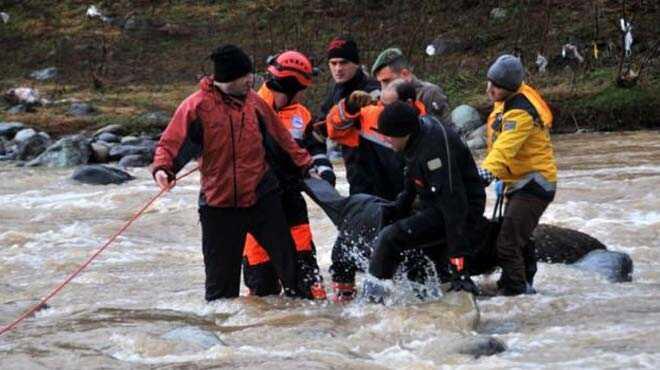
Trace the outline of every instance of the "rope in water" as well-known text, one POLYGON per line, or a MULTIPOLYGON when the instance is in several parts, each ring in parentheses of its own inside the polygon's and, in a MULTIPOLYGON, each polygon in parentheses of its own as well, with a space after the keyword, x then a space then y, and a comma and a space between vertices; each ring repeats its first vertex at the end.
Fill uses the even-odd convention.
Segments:
MULTIPOLYGON (((153 197, 137 212, 116 232, 110 237, 103 246, 98 249, 82 264, 74 271, 69 276, 38 303, 26 311, 12 322, 0 329, 0 336, 13 329, 21 322, 45 306, 48 301, 59 292, 82 271, 99 255, 137 219, 159 198, 172 188, 170 187, 163 189, 153 197)), ((199 168, 197 167, 176 178, 176 182, 195 172, 199 168)))

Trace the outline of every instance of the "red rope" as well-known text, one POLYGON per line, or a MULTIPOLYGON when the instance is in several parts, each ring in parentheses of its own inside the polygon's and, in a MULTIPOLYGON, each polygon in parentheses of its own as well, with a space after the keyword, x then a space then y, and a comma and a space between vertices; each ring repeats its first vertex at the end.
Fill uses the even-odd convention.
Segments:
MULTIPOLYGON (((172 188, 170 187, 161 190, 158 194, 153 197, 116 232, 108 240, 104 245, 97 250, 81 265, 73 272, 60 284, 38 303, 29 309, 11 323, 4 327, 0 331, 0 336, 16 327, 19 323, 27 318, 43 307, 48 301, 60 291, 82 271, 119 236, 136 220, 159 198, 166 192, 172 188)), ((195 172, 199 168, 197 167, 180 176, 175 180, 177 181, 195 172)))

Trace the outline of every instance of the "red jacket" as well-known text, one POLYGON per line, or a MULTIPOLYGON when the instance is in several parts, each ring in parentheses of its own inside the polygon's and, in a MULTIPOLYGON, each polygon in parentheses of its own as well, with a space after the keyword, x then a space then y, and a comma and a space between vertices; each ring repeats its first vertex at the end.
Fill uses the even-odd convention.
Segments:
POLYGON ((263 191, 263 186, 258 187, 269 171, 262 134, 262 128, 288 154, 297 166, 304 167, 311 165, 311 156, 295 143, 290 134, 271 107, 260 98, 254 91, 250 91, 244 100, 239 100, 224 94, 214 87, 212 78, 206 77, 200 83, 200 90, 192 94, 181 103, 164 132, 157 146, 152 167, 154 173, 161 168, 172 177, 192 158, 198 157, 200 162, 202 203, 217 207, 248 207, 254 205, 263 191))

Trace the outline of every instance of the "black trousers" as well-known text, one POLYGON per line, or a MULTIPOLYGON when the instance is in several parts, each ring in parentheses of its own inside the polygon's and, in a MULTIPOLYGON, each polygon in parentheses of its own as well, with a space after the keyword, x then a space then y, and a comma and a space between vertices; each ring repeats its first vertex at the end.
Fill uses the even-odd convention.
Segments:
POLYGON ((202 243, 206 276, 206 300, 210 301, 221 298, 231 298, 239 296, 241 268, 244 246, 247 232, 250 232, 269 254, 276 274, 284 287, 285 293, 289 296, 297 296, 296 281, 296 253, 294 244, 285 218, 280 195, 276 191, 262 196, 253 207, 243 208, 223 208, 203 206, 199 209, 202 232, 202 243))
POLYGON ((434 249, 442 248, 440 243, 445 240, 444 224, 442 216, 437 210, 429 208, 386 227, 381 231, 375 243, 375 247, 371 256, 369 266, 369 273, 380 279, 391 279, 396 271, 397 267, 403 262, 406 256, 404 252, 414 249, 429 248, 431 253, 437 256, 443 255, 434 249))

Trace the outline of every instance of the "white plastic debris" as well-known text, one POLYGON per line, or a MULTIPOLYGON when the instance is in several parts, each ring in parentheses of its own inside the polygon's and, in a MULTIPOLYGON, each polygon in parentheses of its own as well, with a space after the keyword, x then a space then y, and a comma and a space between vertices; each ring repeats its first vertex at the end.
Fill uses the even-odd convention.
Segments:
POLYGON ((426 51, 427 55, 431 56, 435 55, 436 51, 436 49, 434 45, 433 44, 429 44, 426 48, 426 51))
POLYGON ((8 22, 10 18, 9 14, 5 12, 0 12, 0 17, 5 24, 8 23, 8 22))
POLYGON ((34 89, 26 87, 19 87, 7 91, 6 96, 12 103, 17 104, 28 104, 28 105, 41 103, 40 95, 38 91, 34 89))
POLYGON ((110 22, 111 18, 107 17, 108 16, 103 15, 97 7, 93 5, 90 5, 87 10, 86 15, 90 18, 99 18, 104 22, 110 22))
POLYGON ((538 65, 539 73, 545 73, 547 68, 548 62, 547 58, 542 55, 543 54, 537 53, 536 63, 537 67, 538 65))
POLYGON ((634 40, 633 39, 632 32, 632 27, 631 23, 626 21, 622 18, 620 20, 620 24, 622 32, 625 34, 624 38, 624 42, 625 54, 628 58, 631 54, 631 48, 634 40))

